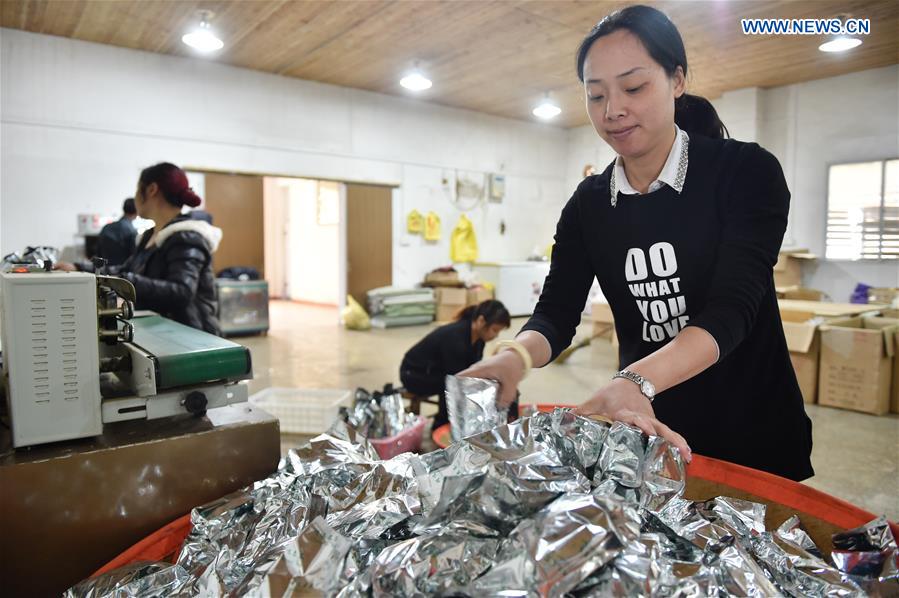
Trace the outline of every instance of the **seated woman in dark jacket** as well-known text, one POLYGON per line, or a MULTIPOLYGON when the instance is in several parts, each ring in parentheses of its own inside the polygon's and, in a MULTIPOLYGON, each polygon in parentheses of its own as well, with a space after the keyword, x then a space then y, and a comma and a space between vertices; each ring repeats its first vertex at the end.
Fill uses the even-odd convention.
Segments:
POLYGON ((510 327, 510 314, 500 301, 489 300, 467 307, 458 314, 455 321, 432 331, 405 354, 400 369, 400 377, 406 391, 423 396, 439 395, 439 411, 432 426, 436 428, 449 422, 444 392, 446 376, 460 372, 482 359, 485 343, 494 340, 502 330, 510 327))
MULTIPOLYGON (((136 288, 136 309, 152 310, 163 316, 195 328, 219 335, 220 330, 217 318, 217 298, 211 259, 222 237, 222 230, 205 222, 193 219, 181 213, 183 206, 197 207, 202 201, 190 187, 185 172, 172 163, 160 163, 145 169, 141 172, 135 196, 135 202, 139 216, 154 221, 155 227, 142 235, 133 254, 121 266, 109 268, 109 273, 130 280, 136 288)), ((61 269, 69 269, 68 265, 60 264, 61 269)))

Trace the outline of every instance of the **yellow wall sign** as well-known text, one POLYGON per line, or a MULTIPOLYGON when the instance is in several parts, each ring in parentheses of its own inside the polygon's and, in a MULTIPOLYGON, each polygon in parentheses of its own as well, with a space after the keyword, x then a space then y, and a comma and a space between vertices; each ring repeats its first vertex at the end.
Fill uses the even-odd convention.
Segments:
POLYGON ((424 227, 424 218, 421 213, 414 209, 407 215, 407 232, 413 234, 422 234, 424 227))
POLYGON ((425 218, 424 229, 424 238, 428 241, 438 241, 441 237, 441 224, 440 217, 433 211, 427 214, 425 218))

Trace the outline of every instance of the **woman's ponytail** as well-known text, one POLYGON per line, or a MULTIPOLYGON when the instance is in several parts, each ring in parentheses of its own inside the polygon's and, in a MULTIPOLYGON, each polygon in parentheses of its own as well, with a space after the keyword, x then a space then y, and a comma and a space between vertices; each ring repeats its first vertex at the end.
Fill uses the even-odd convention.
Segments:
POLYGON ((729 133, 710 101, 703 97, 689 94, 684 94, 675 100, 675 122, 679 128, 690 134, 697 134, 713 138, 721 139, 729 137, 729 133))

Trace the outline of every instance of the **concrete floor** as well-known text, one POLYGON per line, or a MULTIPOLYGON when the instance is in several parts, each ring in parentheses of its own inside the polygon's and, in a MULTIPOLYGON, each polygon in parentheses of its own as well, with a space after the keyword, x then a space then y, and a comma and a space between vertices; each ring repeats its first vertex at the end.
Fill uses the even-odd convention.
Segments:
MULTIPOLYGON (((252 349, 255 378, 250 384, 250 393, 272 386, 316 388, 375 389, 388 382, 399 383, 397 369, 404 352, 430 330, 430 326, 411 327, 361 332, 345 330, 337 324, 336 309, 273 301, 270 313, 271 329, 268 335, 235 339, 252 349)), ((899 417, 894 415, 881 417, 811 405, 806 406, 814 427, 813 466, 818 474, 806 484, 877 514, 885 514, 892 520, 899 520, 899 417)), ((535 372, 524 381, 521 390, 523 403, 579 404, 614 373, 617 356, 608 341, 596 340, 589 346, 579 350, 563 365, 552 365, 535 372)), ((512 338, 523 322, 517 319, 500 338, 512 338)), ((583 325, 577 338, 590 334, 589 326, 583 325)))

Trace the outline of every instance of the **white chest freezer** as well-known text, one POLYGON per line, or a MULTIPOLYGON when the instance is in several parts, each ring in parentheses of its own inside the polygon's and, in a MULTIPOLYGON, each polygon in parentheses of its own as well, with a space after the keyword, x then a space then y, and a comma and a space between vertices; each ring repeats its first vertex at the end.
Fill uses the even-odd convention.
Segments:
POLYGON ((543 288, 544 281, 549 271, 550 262, 539 262, 523 261, 518 262, 478 263, 473 264, 473 270, 478 276, 480 281, 494 285, 496 299, 502 302, 513 317, 531 315, 537 303, 543 288))

